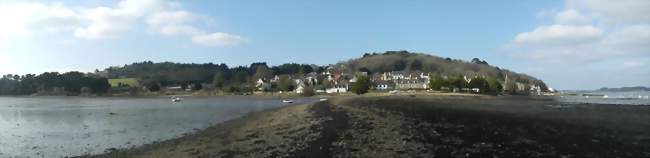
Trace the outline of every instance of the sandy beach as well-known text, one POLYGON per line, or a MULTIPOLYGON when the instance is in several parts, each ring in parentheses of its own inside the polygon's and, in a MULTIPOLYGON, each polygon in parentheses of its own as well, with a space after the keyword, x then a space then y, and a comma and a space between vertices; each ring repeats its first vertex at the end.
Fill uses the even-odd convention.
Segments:
POLYGON ((124 150, 108 149, 106 154, 84 157, 650 157, 650 120, 650 106, 601 105, 585 104, 559 104, 552 99, 540 97, 489 96, 451 96, 405 95, 403 96, 358 96, 338 97, 309 105, 294 105, 253 113, 238 119, 225 122, 183 137, 124 150))

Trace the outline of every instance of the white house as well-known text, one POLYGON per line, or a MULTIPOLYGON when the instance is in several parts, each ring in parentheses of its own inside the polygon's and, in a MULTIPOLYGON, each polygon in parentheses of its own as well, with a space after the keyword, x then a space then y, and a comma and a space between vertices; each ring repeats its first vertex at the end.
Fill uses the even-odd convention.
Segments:
POLYGON ((264 80, 265 79, 259 78, 256 82, 256 86, 255 86, 258 91, 266 91, 271 90, 272 85, 264 80))
POLYGON ((395 85, 395 89, 404 89, 402 90, 411 89, 427 89, 428 87, 428 86, 427 82, 421 79, 417 80, 401 80, 396 82, 395 85))
POLYGON ((275 75, 274 78, 271 79, 270 82, 274 83, 278 81, 279 81, 280 77, 277 75, 275 75))
POLYGON ((303 93, 306 86, 307 86, 306 83, 302 80, 300 79, 296 79, 294 80, 296 87, 294 91, 297 93, 303 93))
POLYGON ((333 85, 335 86, 326 89, 326 93, 346 93, 348 90, 349 86, 346 84, 339 84, 337 85, 333 85))
POLYGON ((376 81, 375 84, 375 89, 378 90, 391 90, 395 87, 394 86, 391 82, 385 81, 376 81))

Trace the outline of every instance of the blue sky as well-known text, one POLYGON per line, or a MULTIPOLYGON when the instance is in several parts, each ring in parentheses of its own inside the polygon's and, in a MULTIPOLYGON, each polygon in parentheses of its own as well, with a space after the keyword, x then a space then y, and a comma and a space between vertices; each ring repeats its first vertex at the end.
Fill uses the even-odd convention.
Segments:
POLYGON ((597 0, 535 1, 388 1, 239 1, 170 1, 158 0, 92 1, 0 1, 0 73, 40 73, 46 71, 66 71, 75 70, 88 71, 145 60, 202 63, 207 62, 245 65, 254 62, 265 61, 273 65, 289 62, 327 64, 358 57, 367 52, 381 52, 389 50, 406 50, 466 60, 476 57, 487 60, 490 64, 528 74, 543 79, 552 87, 560 89, 593 89, 602 87, 635 86, 650 86, 650 16, 650 2, 643 0, 626 0, 615 3, 597 0))

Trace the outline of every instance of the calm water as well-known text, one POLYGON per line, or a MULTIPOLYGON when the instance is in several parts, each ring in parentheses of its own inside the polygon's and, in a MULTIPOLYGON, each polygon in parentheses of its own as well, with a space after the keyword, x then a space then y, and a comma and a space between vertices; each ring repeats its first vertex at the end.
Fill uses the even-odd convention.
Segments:
POLYGON ((558 100, 562 102, 577 103, 586 103, 609 104, 614 104, 637 105, 650 105, 650 92, 646 91, 639 91, 635 92, 591 92, 587 94, 595 94, 599 96, 580 96, 582 95, 574 96, 563 96, 557 97, 557 101, 558 100))
MULTIPOLYGON (((211 125, 242 116, 249 112, 287 105, 279 99, 262 99, 242 97, 186 98, 181 102, 173 103, 167 98, 95 98, 73 97, 0 97, 0 157, 58 157, 101 153, 110 148, 125 148, 168 139, 178 137, 196 130, 207 128, 211 125)), ((307 98, 295 100, 295 104, 312 102, 316 99, 307 98)))

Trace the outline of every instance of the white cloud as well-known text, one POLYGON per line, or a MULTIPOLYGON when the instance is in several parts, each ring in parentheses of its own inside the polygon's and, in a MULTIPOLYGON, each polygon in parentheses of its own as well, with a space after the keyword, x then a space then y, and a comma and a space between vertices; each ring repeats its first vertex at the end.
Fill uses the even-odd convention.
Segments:
POLYGON ((215 32, 215 33, 196 35, 192 37, 192 41, 195 43, 208 46, 223 46, 236 45, 246 41, 246 40, 239 36, 220 32, 215 32))
POLYGON ((134 15, 127 14, 122 12, 119 12, 111 8, 103 7, 100 7, 89 10, 84 17, 91 22, 85 27, 80 27, 75 30, 74 34, 76 37, 88 39, 104 39, 114 37, 130 29, 130 25, 135 19, 134 15))
POLYGON ((596 40, 601 36, 603 31, 595 27, 591 26, 581 26, 559 25, 552 25, 550 26, 541 26, 535 29, 534 31, 521 33, 515 37, 514 42, 520 44, 554 44, 552 45, 561 44, 573 44, 586 42, 590 42, 596 40))
POLYGON ((645 25, 637 25, 627 26, 617 30, 613 31, 606 37, 602 39, 601 44, 614 50, 611 51, 617 51, 628 54, 643 55, 650 56, 650 23, 645 25))
POLYGON ((574 9, 583 11, 605 23, 610 24, 633 24, 648 23, 650 20, 650 1, 646 0, 567 0, 566 6, 574 9))
POLYGON ((147 18, 147 22, 151 28, 164 35, 172 36, 181 35, 193 36, 194 35, 203 34, 204 31, 188 24, 194 22, 197 18, 192 14, 188 12, 180 10, 182 11, 173 11, 159 12, 152 15, 147 18))
POLYGON ((640 67, 646 65, 646 63, 638 61, 625 61, 624 63, 623 61, 623 66, 626 68, 635 68, 640 67))
POLYGON ((194 15, 186 11, 182 10, 179 10, 175 11, 170 11, 158 12, 153 14, 146 19, 147 23, 153 26, 167 25, 172 24, 182 24, 186 23, 191 22, 195 19, 194 15))
POLYGON ((555 13, 554 20, 555 24, 539 26, 532 31, 520 33, 513 38, 512 42, 506 45, 506 49, 511 52, 516 57, 554 63, 561 63, 572 64, 576 62, 587 63, 591 63, 614 58, 622 59, 629 58, 650 58, 650 18, 648 18, 650 11, 650 1, 644 0, 628 0, 620 1, 578 0, 567 0, 566 9, 555 13))
POLYGON ((592 23, 590 18, 583 15, 577 11, 573 9, 570 9, 565 11, 557 13, 555 16, 555 22, 559 24, 574 25, 583 25, 592 23))
MULTIPOLYGON (((216 33, 208 34, 206 30, 197 27, 198 20, 196 15, 186 10, 183 10, 179 2, 162 0, 121 0, 113 7, 109 6, 87 7, 70 7, 66 6, 61 3, 47 4, 39 3, 10 3, 0 6, 0 21, 2 25, 0 28, 0 40, 18 36, 22 36, 38 34, 42 31, 52 33, 69 33, 75 37, 82 39, 106 39, 118 37, 123 34, 142 24, 146 24, 149 28, 162 35, 173 36, 182 36, 190 38, 194 41, 194 37, 206 37, 215 36, 216 33)), ((219 37, 222 44, 217 45, 229 46, 242 42, 238 41, 226 41, 229 40, 240 40, 241 36, 223 33, 219 37)))
POLYGON ((159 33, 163 34, 164 35, 174 36, 177 35, 190 35, 188 36, 203 34, 203 31, 192 26, 186 25, 166 25, 158 28, 159 33))
POLYGON ((17 36, 22 36, 31 35, 37 32, 45 31, 53 33, 72 30, 76 27, 80 25, 81 19, 74 11, 61 4, 44 5, 39 3, 21 3, 23 4, 3 5, 0 6, 0 31, 0 40, 4 38, 4 39, 17 36))

